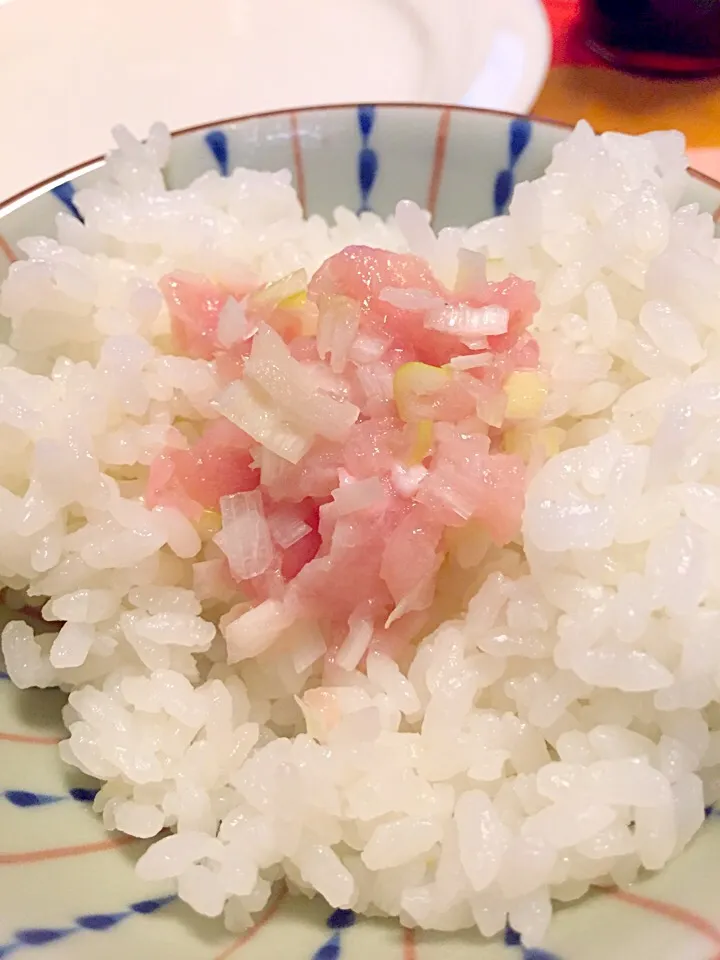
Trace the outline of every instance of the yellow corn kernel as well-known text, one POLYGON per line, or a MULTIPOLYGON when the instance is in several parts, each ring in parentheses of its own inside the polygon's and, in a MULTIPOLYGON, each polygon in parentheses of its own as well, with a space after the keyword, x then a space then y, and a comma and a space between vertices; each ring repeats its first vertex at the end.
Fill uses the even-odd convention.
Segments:
POLYGON ((408 458, 408 462, 411 466, 419 464, 432 452, 434 430, 432 421, 428 420, 417 421, 414 430, 415 434, 408 458))
POLYGON ((509 376, 504 386, 504 391, 507 397, 506 418, 515 420, 535 418, 541 412, 548 392, 546 385, 537 373, 530 371, 516 371, 509 376))
POLYGON ((393 394, 400 418, 408 421, 410 402, 413 397, 431 394, 441 389, 447 384, 451 377, 451 373, 445 369, 420 362, 412 361, 402 365, 395 371, 393 379, 393 394))
POLYGON ((546 456, 549 458, 556 455, 559 451, 565 436, 565 431, 558 427, 545 427, 539 431, 537 436, 544 450, 546 456))
POLYGON ((291 310, 300 308, 306 304, 307 300, 307 290, 302 290, 281 300, 278 305, 280 309, 287 309, 291 310))
POLYGON ((196 527, 198 534, 203 542, 210 540, 222 529, 222 521, 220 513, 214 510, 204 509, 197 523, 196 527))
POLYGON ((505 453, 518 455, 525 459, 529 456, 531 444, 529 434, 517 428, 509 428, 502 433, 502 448, 505 453))
POLYGON ((558 453, 565 436, 565 431, 557 427, 548 427, 532 432, 528 432, 514 426, 504 432, 502 438, 502 447, 504 452, 517 455, 527 462, 531 459, 534 451, 541 454, 544 459, 548 459, 558 453))
POLYGON ((272 282, 253 292, 250 296, 251 301, 260 306, 276 306, 301 294, 305 294, 308 280, 306 271, 301 269, 272 282))

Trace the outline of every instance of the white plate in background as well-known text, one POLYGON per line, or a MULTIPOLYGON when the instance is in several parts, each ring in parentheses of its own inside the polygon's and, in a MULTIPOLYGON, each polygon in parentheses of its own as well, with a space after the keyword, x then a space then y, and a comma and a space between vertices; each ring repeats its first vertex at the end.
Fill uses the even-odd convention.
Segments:
POLYGON ((83 0, 0 0, 0 200, 110 148, 110 127, 123 122, 140 136, 159 118, 175 129, 217 119, 286 107, 343 102, 457 102, 517 112, 529 110, 545 79, 551 52, 550 33, 541 0, 83 0))

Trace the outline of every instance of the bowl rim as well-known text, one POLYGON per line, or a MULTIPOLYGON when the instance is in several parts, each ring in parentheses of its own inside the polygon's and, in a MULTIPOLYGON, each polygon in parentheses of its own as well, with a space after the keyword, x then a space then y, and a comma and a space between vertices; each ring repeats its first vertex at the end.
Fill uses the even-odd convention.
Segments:
MULTIPOLYGON (((429 110, 436 112, 450 111, 456 113, 495 117, 499 117, 507 120, 522 119, 559 130, 571 132, 573 125, 531 113, 524 114, 458 104, 418 102, 390 101, 375 104, 351 103, 341 103, 278 109, 208 121, 171 131, 170 136, 174 138, 223 126, 290 115, 299 116, 311 113, 353 110, 365 105, 381 109, 402 110, 406 109, 429 110)), ((101 155, 75 165, 30 186, 5 199, 0 198, 0 219, 39 196, 72 178, 91 172, 105 164, 107 155, 101 155)), ((691 167, 687 169, 691 176, 720 192, 720 181, 691 167)), ((720 203, 713 219, 720 219, 720 203)))

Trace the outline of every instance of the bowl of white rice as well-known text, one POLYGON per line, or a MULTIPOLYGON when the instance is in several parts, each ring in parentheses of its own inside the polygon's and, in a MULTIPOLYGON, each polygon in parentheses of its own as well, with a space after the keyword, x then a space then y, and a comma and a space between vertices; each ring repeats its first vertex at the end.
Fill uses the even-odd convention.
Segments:
POLYGON ((556 960, 713 958, 720 952, 720 834, 712 807, 720 797, 720 244, 714 234, 720 187, 688 171, 683 137, 671 130, 633 137, 460 108, 363 105, 270 114, 171 134, 159 123, 142 140, 118 127, 114 152, 0 204, 0 580, 3 630, 0 693, 0 958, 30 952, 75 960, 137 958, 338 960, 351 957, 556 960))

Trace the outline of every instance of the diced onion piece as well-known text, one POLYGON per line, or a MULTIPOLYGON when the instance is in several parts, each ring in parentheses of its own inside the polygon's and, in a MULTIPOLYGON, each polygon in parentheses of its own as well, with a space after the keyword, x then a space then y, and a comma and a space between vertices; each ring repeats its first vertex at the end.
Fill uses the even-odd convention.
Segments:
POLYGON ((445 305, 440 311, 430 310, 423 323, 426 328, 456 335, 461 339, 477 342, 479 338, 507 333, 509 322, 509 310, 499 305, 490 305, 478 308, 463 304, 458 305, 445 305))
POLYGON ((260 444, 252 448, 252 468, 260 471, 260 488, 267 488, 282 479, 288 471, 292 469, 292 465, 287 461, 260 444))
POLYGON ((405 467, 400 464, 395 464, 392 469, 392 481, 393 489, 403 497, 408 498, 413 496, 428 473, 428 469, 420 464, 408 467, 405 467))
POLYGON ((325 639, 316 620, 302 620, 293 625, 292 639, 293 643, 292 652, 292 661, 297 674, 301 673, 310 667, 325 654, 327 647, 325 639))
POLYGON ((291 425, 284 420, 278 408, 261 389, 243 380, 238 380, 229 385, 218 399, 217 408, 227 419, 242 429, 265 448, 283 459, 295 464, 307 453, 312 442, 312 436, 291 425))
POLYGON ((254 338, 252 351, 245 365, 245 377, 254 380, 281 408, 286 419, 306 430, 336 441, 343 441, 359 414, 359 409, 351 403, 337 400, 318 390, 312 370, 293 358, 287 346, 277 332, 264 323, 254 338))
POLYGON ((227 646, 228 660, 230 664, 257 656, 272 646, 280 636, 292 623, 292 617, 280 601, 269 599, 244 613, 225 628, 225 637, 227 646))
POLYGON ((350 618, 348 634, 336 654, 335 663, 343 669, 350 671, 356 668, 367 651, 373 636, 373 625, 371 620, 361 618, 353 614, 350 618))
POLYGON ((390 614, 385 622, 385 629, 388 629, 392 624, 411 611, 424 609, 431 604, 436 575, 434 571, 431 575, 421 581, 404 597, 403 597, 390 614))
POLYGON ((349 358, 355 363, 361 365, 374 362, 380 359, 384 354, 388 347, 388 341, 383 338, 370 336, 364 333, 360 332, 356 337, 349 353, 349 358))
POLYGON ((412 405, 413 397, 424 396, 437 392, 447 385, 451 378, 451 374, 448 370, 423 363, 414 361, 400 365, 395 372, 393 378, 393 394, 399 416, 404 420, 408 419, 412 405))
POLYGON ((377 476, 368 479, 357 481, 353 480, 343 483, 332 492, 334 513, 340 516, 346 515, 381 503, 386 498, 386 490, 381 480, 377 476))
POLYGON ((481 421, 489 426, 496 427, 501 427, 505 419, 508 398, 502 390, 489 392, 478 399, 476 411, 478 417, 481 421))
POLYGON ((356 372, 357 379, 366 397, 378 401, 390 401, 393 397, 393 373, 389 365, 383 362, 357 366, 356 372))
POLYGON ((484 293, 487 287, 487 259, 482 253, 461 247, 457 252, 457 271, 455 285, 455 289, 457 293, 472 294, 484 293))
POLYGON ((438 465, 427 477, 420 488, 418 499, 431 506, 441 505, 448 508, 464 521, 469 520, 475 511, 476 503, 468 489, 468 483, 463 481, 463 477, 458 474, 456 467, 449 463, 438 465))
POLYGON ((451 358, 449 362, 452 369, 462 371, 472 369, 486 367, 492 364, 493 360, 493 356, 489 351, 484 353, 456 356, 451 358))
POLYGON ((282 549, 287 549, 310 533, 311 527, 296 514, 298 513, 291 508, 289 509, 278 508, 268 516, 268 524, 272 540, 282 549))
POLYGON ((536 372, 529 371, 515 371, 508 378, 504 385, 504 391, 507 397, 507 405, 505 414, 508 419, 527 419, 537 417, 543 408, 548 391, 547 386, 536 372))
POLYGON ((226 562, 223 558, 194 563, 192 568, 193 586, 193 591, 199 601, 212 600, 227 600, 228 586, 233 584, 228 575, 226 562))
POLYGON ((400 309, 414 312, 441 311, 447 306, 443 300, 425 290, 409 288, 384 288, 380 294, 380 300, 400 309))
POLYGON ((262 306, 278 305, 287 306, 282 302, 306 292, 308 278, 305 269, 300 269, 276 281, 270 283, 251 294, 250 299, 253 305, 262 306))
POLYGON ((329 354, 330 366, 333 372, 342 374, 359 328, 360 314, 357 302, 345 297, 330 298, 320 314, 317 331, 317 348, 319 356, 324 360, 329 354))
POLYGON ((248 320, 246 308, 247 298, 240 301, 232 297, 228 297, 218 316, 217 336, 219 341, 223 346, 228 347, 236 343, 250 339, 257 332, 257 324, 253 324, 248 320))
POLYGON ((274 550, 267 522, 264 513, 261 495, 259 490, 222 497, 220 503, 223 528, 214 540, 227 557, 233 576, 240 580, 247 580, 258 576, 266 571, 274 557, 274 550))

